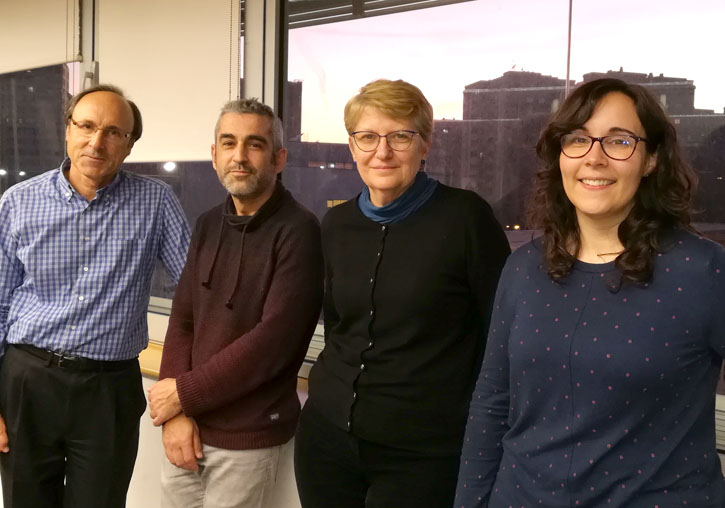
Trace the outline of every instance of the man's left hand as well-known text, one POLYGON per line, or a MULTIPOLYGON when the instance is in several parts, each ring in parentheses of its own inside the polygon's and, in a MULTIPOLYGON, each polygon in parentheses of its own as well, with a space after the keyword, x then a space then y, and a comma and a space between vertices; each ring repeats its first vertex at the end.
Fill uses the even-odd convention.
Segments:
POLYGON ((166 378, 156 383, 148 390, 150 415, 155 426, 159 426, 175 416, 181 413, 182 409, 176 386, 176 382, 175 378, 166 378))
POLYGON ((164 424, 162 432, 162 440, 166 455, 169 461, 174 465, 181 468, 197 472, 198 468, 197 460, 203 458, 202 445, 200 439, 198 426, 194 420, 183 415, 177 415, 164 424))

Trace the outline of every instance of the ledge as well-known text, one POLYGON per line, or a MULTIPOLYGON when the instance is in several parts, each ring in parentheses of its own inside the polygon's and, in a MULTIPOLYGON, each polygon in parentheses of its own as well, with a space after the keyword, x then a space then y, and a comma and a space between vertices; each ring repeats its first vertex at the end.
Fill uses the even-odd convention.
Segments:
POLYGON ((140 353, 139 357, 139 361, 142 375, 158 379, 163 346, 162 344, 158 344, 154 342, 150 342, 147 348, 140 353))

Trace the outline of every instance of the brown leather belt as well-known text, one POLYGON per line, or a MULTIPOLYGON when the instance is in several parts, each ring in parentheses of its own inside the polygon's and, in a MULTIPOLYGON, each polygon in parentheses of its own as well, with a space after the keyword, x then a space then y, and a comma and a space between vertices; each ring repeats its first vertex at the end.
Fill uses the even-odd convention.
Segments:
POLYGON ((10 344, 10 347, 16 348, 44 361, 48 367, 56 367, 70 370, 90 372, 118 371, 130 368, 139 363, 136 358, 127 360, 111 361, 96 360, 78 356, 64 354, 42 349, 31 345, 21 344, 10 344))

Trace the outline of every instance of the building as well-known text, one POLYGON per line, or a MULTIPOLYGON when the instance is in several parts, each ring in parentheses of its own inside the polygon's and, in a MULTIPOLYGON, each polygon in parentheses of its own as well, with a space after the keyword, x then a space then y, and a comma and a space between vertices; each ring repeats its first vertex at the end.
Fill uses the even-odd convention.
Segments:
POLYGON ((65 127, 63 119, 63 111, 69 98, 68 87, 68 67, 64 64, 51 66, 0 75, 0 169, 5 169, 5 175, 0 174, 0 193, 7 189, 10 185, 58 166, 65 155, 65 127))
POLYGON ((463 120, 436 120, 434 131, 434 146, 429 159, 428 171, 444 183, 474 190, 491 204, 497 216, 504 226, 513 227, 524 222, 526 205, 537 165, 534 147, 540 131, 553 111, 557 109, 565 94, 565 80, 532 72, 510 71, 492 80, 482 80, 466 86, 463 92, 463 120))
MULTIPOLYGON (((490 202, 503 225, 512 227, 525 222, 527 205, 539 163, 535 153, 535 147, 540 131, 564 98, 566 80, 531 72, 510 71, 492 80, 479 81, 465 87, 463 94, 463 120, 437 120, 435 124, 434 145, 428 164, 428 171, 445 183, 474 190, 490 202)), ((684 155, 698 170, 702 182, 697 201, 699 212, 695 219, 701 222, 725 222, 725 205, 719 197, 725 189, 725 114, 694 108, 695 84, 689 79, 649 74, 625 72, 621 69, 604 73, 593 72, 584 75, 582 83, 607 76, 642 85, 660 100, 676 127, 684 155)))

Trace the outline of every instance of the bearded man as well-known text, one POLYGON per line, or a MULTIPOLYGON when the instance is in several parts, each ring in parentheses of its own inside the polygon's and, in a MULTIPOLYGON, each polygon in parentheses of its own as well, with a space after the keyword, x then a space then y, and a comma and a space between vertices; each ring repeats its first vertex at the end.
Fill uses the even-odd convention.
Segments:
POLYGON ((160 381, 149 390, 149 402, 154 425, 163 425, 163 442, 167 458, 162 473, 163 507, 206 507, 271 508, 270 499, 276 484, 279 456, 289 454, 300 410, 296 389, 297 375, 319 317, 323 288, 323 265, 321 256, 319 223, 315 216, 296 202, 278 178, 286 162, 281 123, 269 107, 252 98, 227 103, 222 109, 215 130, 215 142, 211 147, 212 163, 221 182, 229 194, 225 202, 202 215, 196 223, 187 260, 174 298, 160 369, 160 381))

